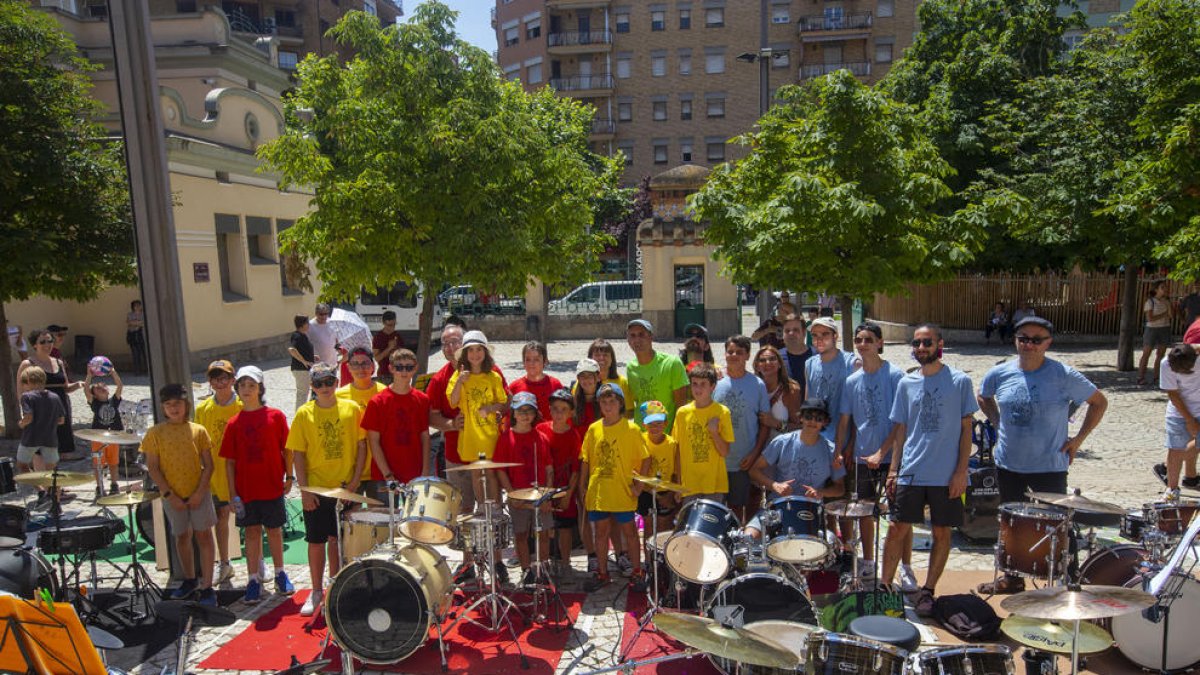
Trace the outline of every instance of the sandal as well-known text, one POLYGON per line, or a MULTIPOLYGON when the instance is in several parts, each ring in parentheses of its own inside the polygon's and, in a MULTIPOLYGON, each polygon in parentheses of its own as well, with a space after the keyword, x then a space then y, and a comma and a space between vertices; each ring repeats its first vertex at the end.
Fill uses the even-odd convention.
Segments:
POLYGON ((934 605, 934 595, 932 590, 924 587, 922 587, 919 592, 915 603, 914 608, 918 616, 923 618, 932 616, 934 605))
POLYGON ((1002 576, 994 582, 987 582, 979 584, 977 588, 978 593, 984 595, 1005 595, 1023 592, 1025 588, 1024 580, 1019 577, 1002 576))

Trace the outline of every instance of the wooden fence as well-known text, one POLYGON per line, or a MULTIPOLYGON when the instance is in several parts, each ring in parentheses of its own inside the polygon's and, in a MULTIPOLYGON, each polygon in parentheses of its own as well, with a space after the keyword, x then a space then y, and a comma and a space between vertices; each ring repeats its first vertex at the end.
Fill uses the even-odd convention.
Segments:
MULTIPOLYGON (((995 303, 1002 302, 1009 315, 1025 301, 1029 301, 1037 313, 1053 322, 1058 333, 1088 335, 1117 335, 1119 331, 1121 301, 1124 283, 1121 275, 1085 274, 1001 275, 967 276, 928 285, 909 285, 908 294, 892 296, 876 295, 869 315, 879 320, 910 325, 928 321, 936 323, 946 328, 983 330, 995 303)), ((1150 283, 1163 277, 1158 275, 1139 276, 1137 300, 1139 327, 1145 322, 1140 310, 1147 297, 1150 283)), ((1197 286, 1170 282, 1170 298, 1177 299, 1195 290, 1197 286)), ((1184 316, 1176 315, 1173 332, 1180 335, 1185 329, 1184 316)))

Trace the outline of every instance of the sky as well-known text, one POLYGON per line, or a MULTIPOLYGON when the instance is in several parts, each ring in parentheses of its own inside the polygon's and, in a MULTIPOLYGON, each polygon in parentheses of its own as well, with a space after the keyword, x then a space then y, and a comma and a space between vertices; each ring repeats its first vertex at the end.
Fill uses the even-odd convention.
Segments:
MULTIPOLYGON (((490 23, 490 8, 494 6, 494 0, 440 0, 459 13, 456 25, 456 30, 459 36, 472 44, 486 50, 490 55, 497 47, 495 33, 490 23)), ((409 0, 404 3, 406 17, 411 17, 416 6, 423 4, 425 0, 409 0)))

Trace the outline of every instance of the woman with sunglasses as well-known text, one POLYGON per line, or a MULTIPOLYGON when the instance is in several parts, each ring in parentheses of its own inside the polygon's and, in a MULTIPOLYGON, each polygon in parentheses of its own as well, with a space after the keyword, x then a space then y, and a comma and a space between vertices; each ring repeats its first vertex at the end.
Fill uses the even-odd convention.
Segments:
MULTIPOLYGON (((351 374, 351 381, 338 388, 335 393, 336 398, 350 401, 356 404, 365 412, 367 405, 374 396, 389 387, 382 382, 374 379, 375 365, 373 350, 360 346, 350 351, 343 365, 351 374)), ((371 478, 373 462, 369 454, 362 475, 363 487, 374 490, 377 486, 373 484, 367 485, 371 478)), ((392 381, 390 357, 396 350, 390 350, 388 360, 388 381, 392 381)))
MULTIPOLYGON (((65 364, 61 359, 51 355, 55 345, 55 336, 47 329, 36 329, 29 334, 28 341, 32 348, 27 358, 19 364, 17 373, 18 395, 23 392, 20 382, 22 372, 27 368, 34 365, 41 367, 46 373, 46 389, 58 397, 64 409, 64 423, 57 426, 56 431, 60 455, 74 450, 74 441, 72 433, 72 413, 69 393, 82 387, 82 382, 71 380, 65 364)), ((34 470, 41 470, 39 458, 35 457, 34 470)))
POLYGON ((771 407, 769 412, 759 414, 759 422, 770 429, 770 440, 798 426, 801 401, 801 390, 799 384, 790 378, 779 350, 773 346, 769 345, 760 349, 754 357, 754 372, 763 382, 768 392, 771 407))

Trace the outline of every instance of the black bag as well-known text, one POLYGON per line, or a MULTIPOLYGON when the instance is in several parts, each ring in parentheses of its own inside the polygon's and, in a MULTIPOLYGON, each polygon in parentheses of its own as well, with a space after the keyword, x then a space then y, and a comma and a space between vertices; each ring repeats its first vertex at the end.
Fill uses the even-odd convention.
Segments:
POLYGON ((992 639, 998 634, 1001 621, 990 605, 980 597, 972 594, 956 594, 938 597, 934 603, 933 615, 943 626, 947 630, 962 639, 971 641, 992 639))

